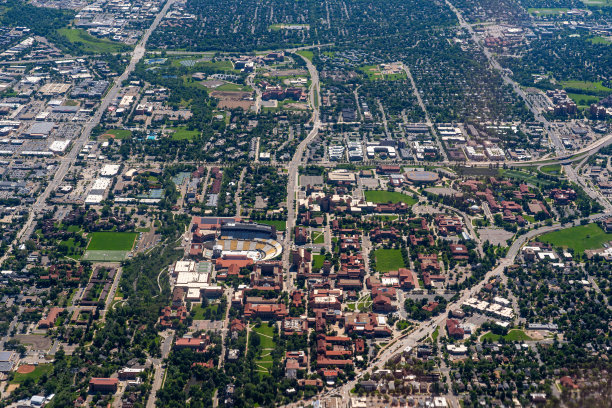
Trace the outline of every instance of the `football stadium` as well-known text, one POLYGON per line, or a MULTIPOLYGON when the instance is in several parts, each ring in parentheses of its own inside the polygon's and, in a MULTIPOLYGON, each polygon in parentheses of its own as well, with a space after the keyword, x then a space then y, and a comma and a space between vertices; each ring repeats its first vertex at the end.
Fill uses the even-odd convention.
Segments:
POLYGON ((247 222, 243 222, 236 218, 226 217, 195 217, 193 224, 194 242, 214 241, 212 257, 246 256, 254 261, 263 261, 273 259, 282 253, 282 246, 277 240, 276 228, 273 226, 247 222))

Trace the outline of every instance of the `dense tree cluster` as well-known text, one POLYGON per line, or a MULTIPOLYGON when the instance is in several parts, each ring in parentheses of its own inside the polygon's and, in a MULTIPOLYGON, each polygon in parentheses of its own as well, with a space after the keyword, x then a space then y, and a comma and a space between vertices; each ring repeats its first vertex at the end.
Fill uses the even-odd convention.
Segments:
POLYGON ((262 49, 287 48, 302 44, 325 43, 344 41, 359 41, 360 38, 383 37, 406 34, 416 30, 441 24, 454 18, 453 13, 440 2, 386 0, 379 2, 346 2, 334 0, 323 3, 312 0, 276 0, 264 3, 254 0, 205 2, 189 0, 186 5, 185 12, 196 16, 196 21, 178 24, 169 23, 161 26, 151 37, 150 42, 158 47, 177 47, 200 51, 218 50, 243 52, 262 49), (301 29, 285 29, 283 25, 302 25, 301 29))

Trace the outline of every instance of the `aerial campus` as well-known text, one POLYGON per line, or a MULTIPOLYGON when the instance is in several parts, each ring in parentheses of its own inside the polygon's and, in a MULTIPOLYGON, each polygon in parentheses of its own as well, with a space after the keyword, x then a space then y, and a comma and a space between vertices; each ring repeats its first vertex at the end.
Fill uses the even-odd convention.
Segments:
POLYGON ((0 407, 235 408, 243 407, 324 408, 611 407, 612 381, 612 1, 608 0, 7 0, 0 5, 0 407))

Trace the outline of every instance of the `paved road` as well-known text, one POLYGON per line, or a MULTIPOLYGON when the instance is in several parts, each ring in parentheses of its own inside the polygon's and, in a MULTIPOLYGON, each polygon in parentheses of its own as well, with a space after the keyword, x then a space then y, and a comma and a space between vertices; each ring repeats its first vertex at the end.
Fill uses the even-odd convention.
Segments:
POLYGON ((106 299, 105 306, 101 313, 101 318, 104 322, 107 313, 113 301, 120 281, 122 273, 122 266, 117 269, 113 283, 109 291, 108 295, 106 299))
MULTIPOLYGON (((361 376, 366 373, 372 373, 373 367, 382 368, 387 361, 407 347, 414 347, 418 345, 421 339, 431 336, 438 326, 443 327, 448 314, 444 313, 426 321, 421 323, 414 328, 409 334, 389 340, 389 345, 381 350, 376 358, 372 361, 367 370, 363 371, 356 379, 345 384, 337 388, 325 392, 322 396, 326 396, 339 395, 346 400, 351 396, 350 391, 356 384, 361 376)), ((497 266, 487 273, 480 283, 469 289, 464 291, 457 300, 448 304, 447 310, 452 310, 458 308, 469 298, 473 296, 481 290, 484 285, 496 276, 503 276, 504 269, 513 263, 521 248, 527 241, 539 235, 559 229, 569 227, 559 224, 555 224, 550 226, 545 226, 527 233, 517 238, 508 251, 505 257, 498 262, 497 266)), ((601 218, 604 214, 595 214, 588 217, 589 222, 601 218)), ((576 220, 573 225, 579 225, 581 220, 576 220)))
POLYGON ((150 27, 146 31, 138 44, 132 52, 131 60, 122 75, 116 78, 112 87, 102 100, 93 117, 85 124, 79 137, 73 141, 71 149, 61 160, 58 168, 55 173, 53 178, 39 196, 29 212, 27 220, 4 257, 0 260, 0 264, 3 262, 11 251, 12 247, 18 243, 26 241, 32 234, 36 224, 35 222, 36 218, 47 207, 46 202, 51 192, 55 191, 61 184, 69 170, 70 170, 83 146, 89 139, 92 131, 99 123, 104 113, 108 107, 116 98, 123 83, 133 71, 136 65, 145 54, 147 40, 151 34, 159 24, 163 17, 175 0, 168 0, 158 14, 150 27))
POLYGON ((311 80, 311 86, 309 94, 309 103, 313 111, 311 119, 312 129, 304 140, 299 144, 293 157, 288 166, 287 205, 287 218, 284 245, 283 263, 286 271, 289 271, 289 248, 291 248, 291 234, 296 223, 296 218, 295 199, 298 188, 299 167, 304 163, 304 152, 306 148, 318 134, 321 124, 319 116, 319 109, 317 101, 319 100, 320 85, 318 72, 310 60, 306 58, 302 57, 307 65, 311 80))
MULTIPOLYGON (((250 86, 255 90, 256 96, 254 103, 253 109, 255 113, 259 113, 261 109, 262 96, 262 92, 260 88, 254 84, 253 79, 254 81, 255 73, 251 73, 246 79, 246 85, 250 86)), ((256 156, 256 161, 258 158, 258 156, 256 156)))
POLYGON ((222 346, 221 353, 219 360, 218 368, 222 368, 224 361, 226 352, 225 351, 225 340, 230 329, 229 312, 231 307, 231 303, 233 296, 233 288, 230 287, 226 294, 228 302, 223 322, 223 326, 221 334, 222 335, 221 346, 222 346))
MULTIPOLYGON (((88 141, 92 131, 99 123, 108 106, 116 99, 123 83, 134 70, 136 65, 146 53, 146 44, 151 34, 159 24, 175 0, 168 0, 164 6, 157 15, 150 27, 146 30, 139 42, 132 52, 130 61, 122 75, 115 79, 112 87, 104 97, 94 115, 85 125, 79 137, 73 142, 70 152, 61 160, 58 168, 53 178, 39 196, 29 212, 28 219, 12 245, 27 240, 32 233, 35 225, 35 218, 46 206, 46 201, 52 191, 58 188, 75 161, 84 144, 88 141)), ((156 392, 162 385, 164 370, 161 359, 154 359, 153 363, 155 370, 155 376, 152 389, 147 402, 147 407, 153 408, 155 404, 156 392)), ((168 356, 174 336, 173 330, 164 339, 162 345, 162 359, 168 356)), ((107 299, 105 310, 109 307, 118 284, 121 271, 118 271, 117 276, 107 299)))
POLYGON ((174 338, 175 332, 171 330, 164 334, 162 334, 163 340, 161 346, 161 359, 153 359, 152 361, 155 372, 152 386, 146 406, 148 408, 155 408, 156 394, 163 384, 163 381, 165 373, 165 367, 162 365, 163 359, 168 358, 174 338))
POLYGON ((419 91, 414 80, 410 70, 405 64, 402 64, 403 69, 411 83, 415 97, 425 116, 426 121, 426 125, 430 128, 435 137, 441 157, 443 157, 443 161, 448 161, 448 157, 444 148, 443 148, 441 139, 431 120, 428 112, 423 102, 419 91))
POLYGON ((93 59, 99 55, 87 55, 83 56, 76 56, 56 58, 49 58, 29 59, 6 61, 0 61, 0 65, 16 65, 33 64, 37 64, 50 62, 61 61, 68 59, 93 59))
POLYGON ((549 122, 533 104, 528 99, 526 94, 516 82, 508 76, 507 72, 503 69, 494 56, 487 47, 484 47, 478 36, 470 24, 466 22, 458 9, 448 0, 446 0, 446 3, 456 16, 461 27, 467 30, 475 43, 479 45, 492 68, 500 72, 500 74, 504 83, 510 85, 513 89, 523 100, 527 106, 532 112, 536 120, 544 124, 544 127, 549 131, 548 134, 555 149, 558 153, 565 152, 565 148, 557 131, 551 127, 549 122))
POLYGON ((241 191, 244 178, 245 177, 247 168, 245 167, 244 167, 241 172, 238 183, 237 182, 236 190, 234 198, 234 202, 236 203, 236 217, 240 217, 241 215, 241 191))
POLYGON ((599 203, 604 207, 606 212, 612 212, 612 205, 603 195, 600 190, 596 190, 590 186, 588 182, 578 175, 577 171, 570 165, 563 165, 564 171, 570 181, 574 182, 581 186, 582 188, 589 197, 599 203))

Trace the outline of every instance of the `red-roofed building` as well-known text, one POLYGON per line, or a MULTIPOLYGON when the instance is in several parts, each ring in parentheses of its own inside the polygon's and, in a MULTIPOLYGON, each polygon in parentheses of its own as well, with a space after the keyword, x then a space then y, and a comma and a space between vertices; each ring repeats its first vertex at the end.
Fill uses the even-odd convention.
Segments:
POLYGON ((294 231, 295 241, 296 244, 303 244, 307 243, 308 239, 308 231, 305 227, 296 226, 294 231))
POLYGON ((447 319, 446 324, 446 328, 449 336, 454 338, 457 339, 463 339, 465 333, 463 329, 459 327, 459 323, 457 320, 453 319, 447 319))
POLYGON ((396 310, 395 306, 391 303, 391 301, 388 297, 380 295, 376 296, 373 300, 372 306, 372 310, 376 312, 380 312, 387 313, 396 310))
POLYGON ((52 307, 47 315, 47 317, 39 321, 38 326, 38 328, 44 329, 45 328, 49 328, 54 326, 58 316, 64 311, 64 308, 56 307, 52 307))
POLYGON ((350 289, 362 290, 361 289, 363 285, 362 282, 358 279, 339 279, 336 286, 345 290, 350 289))
POLYGON ((191 367, 193 368, 199 366, 207 368, 214 368, 214 363, 212 359, 208 360, 210 361, 204 362, 197 362, 193 363, 191 367))
POLYGON ((401 167, 398 165, 378 165, 376 171, 380 174, 399 174, 401 171, 401 167))
MULTIPOLYGON (((384 274, 382 278, 397 278, 397 284, 391 286, 408 290, 412 289, 416 287, 416 279, 414 275, 413 271, 406 268, 400 268, 396 271, 391 271, 384 274)), ((381 284, 378 280, 371 279, 370 282, 372 282, 371 286, 374 287, 381 284)), ((375 296, 374 291, 371 295, 375 296)), ((390 297, 394 299, 394 295, 390 297)))
POLYGON ((300 290, 297 290, 292 293, 292 305, 297 308, 302 306, 302 302, 303 294, 300 290))
POLYGON ((433 274, 433 275, 426 271, 422 273, 423 282, 425 287, 429 287, 432 286, 432 281, 440 282, 444 282, 446 278, 442 275, 437 274, 433 274))
POLYGON ((187 316, 187 310, 185 306, 181 304, 175 311, 169 306, 164 307, 161 314, 160 319, 160 324, 164 327, 175 327, 176 325, 184 322, 187 316))
POLYGON ((572 378, 568 376, 562 376, 559 381, 562 386, 566 388, 573 389, 577 389, 578 387, 574 382, 572 378))
POLYGON ((386 324, 385 318, 374 313, 348 313, 344 316, 346 332, 350 334, 355 333, 370 337, 374 336, 379 337, 391 336, 391 330, 386 324))
POLYGON ((189 349, 193 350, 197 352, 204 352, 210 343, 210 339, 207 335, 203 337, 185 338, 181 338, 177 339, 175 345, 175 349, 189 349))
POLYGON ((576 198, 576 192, 572 189, 563 190, 561 189, 552 189, 549 194, 550 198, 554 199, 556 203, 561 204, 565 204, 572 200, 576 198))
POLYGON ((240 268, 245 268, 254 263, 252 259, 242 255, 233 255, 231 256, 225 255, 221 258, 217 258, 215 261, 215 265, 217 269, 228 269, 232 265, 236 265, 240 268))
POLYGON ((301 265, 303 263, 307 263, 311 262, 312 258, 312 255, 310 251, 307 251, 303 248, 298 248, 291 251, 291 258, 293 265, 297 267, 301 265))
POLYGON ((461 244, 451 244, 450 246, 451 252, 453 259, 458 260, 467 260, 468 258, 468 250, 466 246, 461 244))
POLYGON ((375 212, 380 213, 405 213, 411 208, 406 203, 402 202, 397 203, 383 204, 377 204, 375 208, 375 212))
POLYGON ((230 322, 230 331, 233 332, 237 332, 242 331, 246 329, 246 325, 240 320, 239 319, 235 319, 230 322))
POLYGON ((285 304, 255 304, 247 303, 245 306, 243 315, 248 318, 254 317, 267 318, 272 318, 281 319, 288 316, 288 312, 286 308, 285 304))
POLYGON ((118 378, 94 378, 96 377, 90 379, 89 386, 89 390, 94 393, 96 392, 107 393, 111 392, 113 393, 117 391, 118 383, 118 378))
POLYGON ((355 341, 354 345, 355 347, 355 354, 363 354, 365 351, 365 340, 362 338, 356 338, 355 341))
POLYGON ((384 296, 392 300, 395 300, 397 296, 396 289, 393 287, 386 287, 376 286, 372 288, 371 295, 374 299, 378 296, 384 296))
POLYGON ((457 217, 453 217, 446 215, 437 215, 435 218, 435 222, 438 227, 438 230, 441 235, 445 236, 451 233, 457 234, 462 232, 463 225, 461 219, 457 217))
POLYGON ((501 204, 504 210, 507 210, 513 212, 522 212, 522 206, 513 201, 502 201, 501 204))
MULTIPOLYGON (((242 220, 238 217, 204 217, 194 216, 192 219, 192 232, 199 230, 215 230, 220 229, 223 224, 240 222, 242 220)), ((215 193, 213 190, 211 193, 215 193)))
POLYGON ((426 305, 422 307, 422 309, 429 312, 433 312, 439 304, 438 302, 431 302, 426 305))
POLYGON ((319 378, 315 379, 299 379, 298 382, 298 386, 303 387, 315 387, 320 388, 324 386, 323 381, 319 378))
POLYGON ((317 367, 340 367, 353 365, 353 361, 349 359, 330 359, 323 356, 318 356, 317 359, 317 367))
POLYGON ((397 240, 400 235, 398 230, 392 227, 388 230, 383 230, 379 228, 373 229, 370 233, 370 237, 372 241, 379 242, 387 239, 390 240, 397 240))
POLYGON ((426 254, 418 254, 417 258, 420 263, 421 272, 427 271, 440 272, 440 265, 438 259, 438 255, 436 254, 424 255, 426 254))

